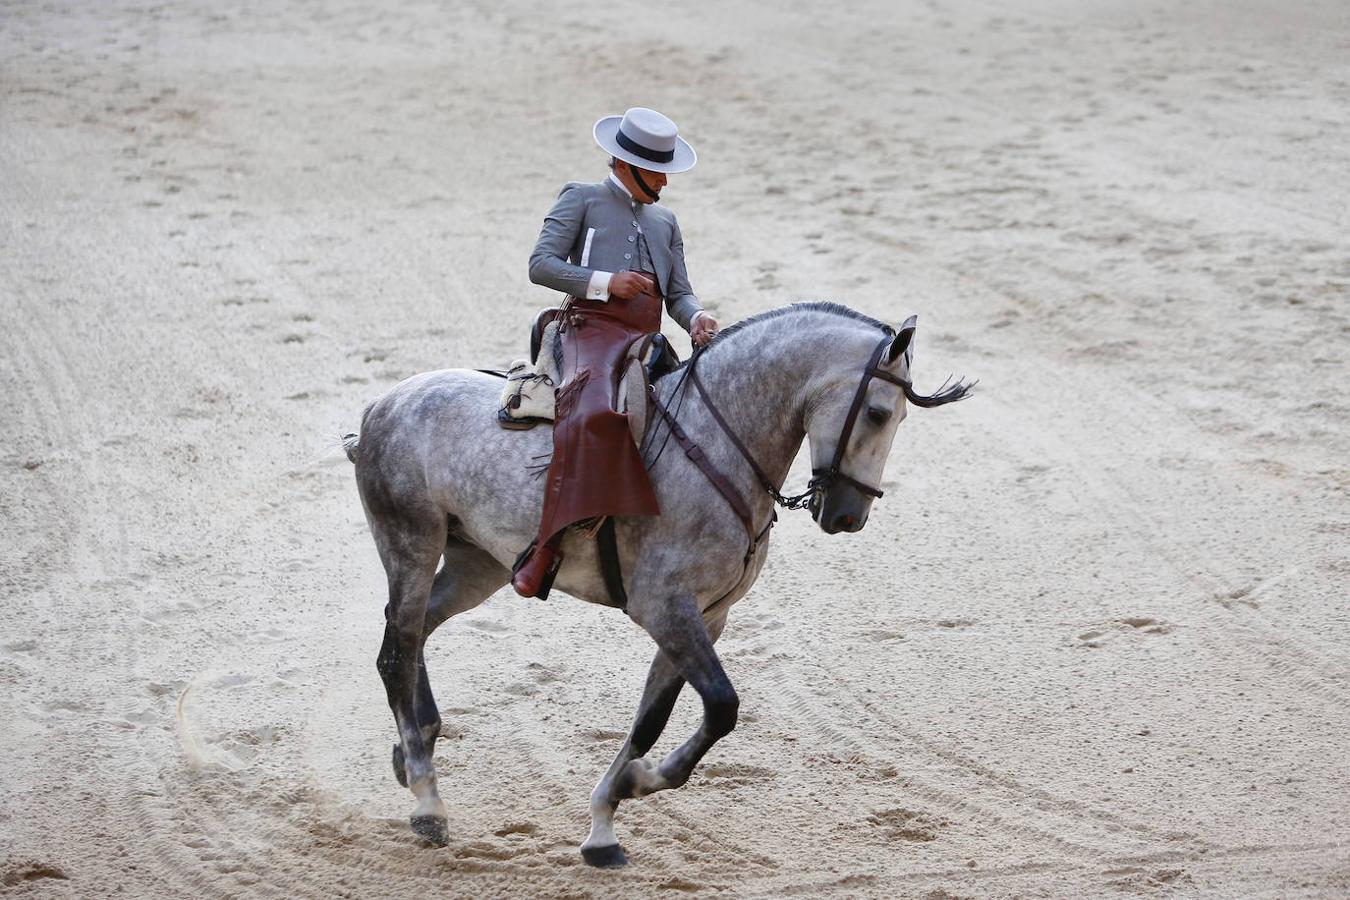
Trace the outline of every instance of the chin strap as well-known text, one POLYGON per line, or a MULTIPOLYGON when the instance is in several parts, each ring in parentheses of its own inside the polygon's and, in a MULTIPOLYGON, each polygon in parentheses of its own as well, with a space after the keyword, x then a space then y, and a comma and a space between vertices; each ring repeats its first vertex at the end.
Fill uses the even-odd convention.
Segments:
POLYGON ((638 168, 629 164, 629 171, 640 190, 654 203, 659 201, 659 193, 653 190, 643 179, 638 168))

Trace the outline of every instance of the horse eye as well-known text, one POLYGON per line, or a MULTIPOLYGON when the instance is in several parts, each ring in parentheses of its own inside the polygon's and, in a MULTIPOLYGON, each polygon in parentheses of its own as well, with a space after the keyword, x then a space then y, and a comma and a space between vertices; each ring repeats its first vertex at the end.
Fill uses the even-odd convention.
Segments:
POLYGON ((870 422, 876 425, 884 425, 890 417, 889 411, 879 407, 872 406, 868 408, 867 417, 870 422))

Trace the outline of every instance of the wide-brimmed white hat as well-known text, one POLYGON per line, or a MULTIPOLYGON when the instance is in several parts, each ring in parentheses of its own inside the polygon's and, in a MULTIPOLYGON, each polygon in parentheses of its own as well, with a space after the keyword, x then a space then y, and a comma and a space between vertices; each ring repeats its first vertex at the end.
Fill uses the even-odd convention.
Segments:
POLYGON ((691 145, 679 136, 675 123, 663 114, 647 108, 637 107, 629 109, 623 116, 608 116, 600 119, 594 126, 594 136, 598 144, 614 157, 646 170, 671 174, 687 171, 695 165, 698 157, 691 145))

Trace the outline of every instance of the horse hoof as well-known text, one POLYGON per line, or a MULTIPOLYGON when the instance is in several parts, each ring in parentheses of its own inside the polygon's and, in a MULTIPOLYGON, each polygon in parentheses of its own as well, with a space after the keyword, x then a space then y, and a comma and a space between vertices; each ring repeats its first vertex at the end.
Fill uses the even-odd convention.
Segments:
POLYGON ((394 744, 392 754, 392 764, 395 776, 399 784, 404 788, 408 788, 404 754, 400 744, 394 744))
POLYGON ((619 868, 627 865, 628 860, 622 848, 618 843, 610 846, 582 848, 581 853, 585 862, 591 866, 601 868, 619 868))
POLYGON ((418 815, 411 817, 410 822, 412 830, 423 839, 436 846, 443 847, 448 844, 448 827, 447 820, 444 816, 432 815, 418 815))

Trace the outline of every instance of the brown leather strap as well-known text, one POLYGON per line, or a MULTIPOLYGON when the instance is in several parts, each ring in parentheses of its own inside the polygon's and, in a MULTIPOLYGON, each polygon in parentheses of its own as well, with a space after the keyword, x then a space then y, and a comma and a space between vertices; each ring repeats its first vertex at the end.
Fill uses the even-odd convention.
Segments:
POLYGON ((856 421, 863 404, 870 379, 878 371, 877 366, 881 356, 889 342, 889 336, 875 347, 857 387, 846 416, 830 467, 830 471, 838 472, 856 421))
POLYGON ((752 469, 755 476, 763 488, 772 494, 776 493, 776 487, 763 471, 749 450, 744 445, 708 395, 697 374, 696 368, 691 368, 690 377, 701 399, 718 424, 752 469))
POLYGON ((653 405, 666 422, 672 435, 691 461, 699 468, 728 503, 741 521, 751 545, 751 553, 757 545, 758 539, 753 523, 753 515, 747 503, 733 484, 708 458, 702 449, 688 436, 675 418, 652 390, 651 397, 653 405))
POLYGON ((874 367, 869 373, 873 376, 885 380, 903 388, 913 386, 910 382, 882 369, 874 367))

